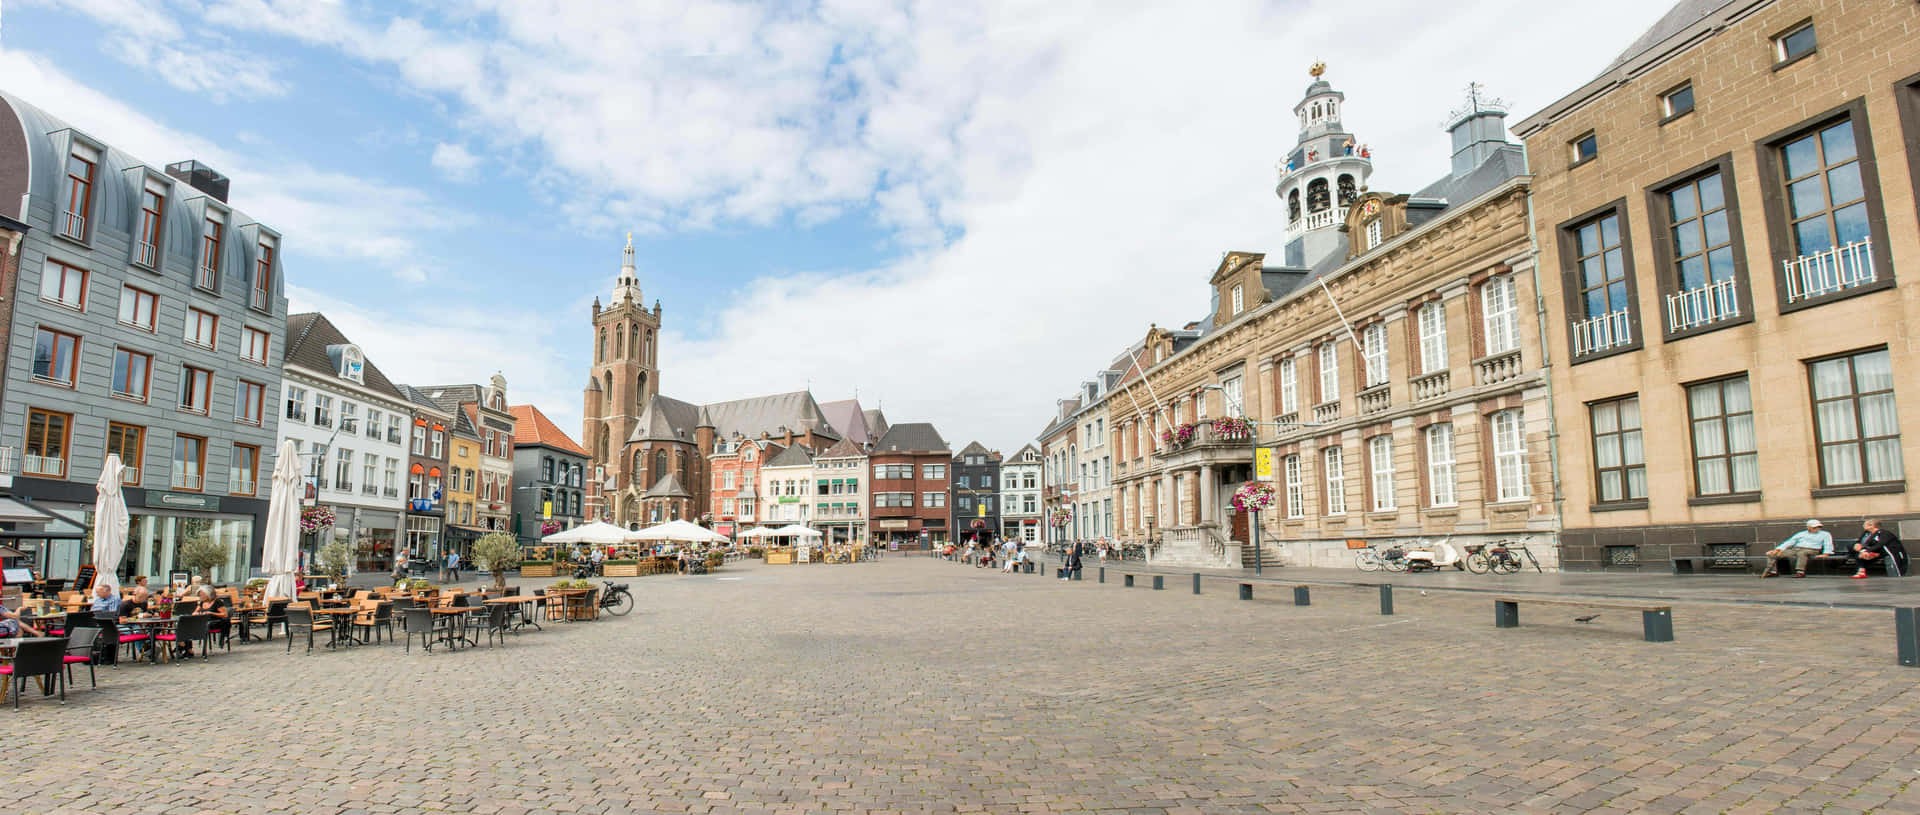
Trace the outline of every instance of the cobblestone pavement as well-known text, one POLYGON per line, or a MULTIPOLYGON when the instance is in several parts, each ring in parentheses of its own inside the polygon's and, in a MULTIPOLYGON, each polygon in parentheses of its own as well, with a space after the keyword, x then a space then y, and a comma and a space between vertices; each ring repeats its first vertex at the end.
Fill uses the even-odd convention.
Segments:
POLYGON ((1400 591, 1395 617, 1380 617, 1375 592, 1321 587, 1305 609, 1276 589, 1241 603, 1223 581, 1194 597, 1183 580, 1163 591, 995 573, 922 558, 892 558, 874 564, 731 567, 712 576, 633 578, 640 602, 634 615, 520 635, 503 648, 405 655, 398 646, 285 655, 280 643, 240 645, 204 664, 103 668, 99 689, 77 688, 65 708, 30 693, 22 710, 0 709, 7 756, 0 811, 33 812, 994 812, 1920 812, 1916 672, 1894 663, 1891 612, 1677 604, 1674 644, 1642 643, 1636 613, 1606 609, 1591 625, 1571 622, 1582 609, 1523 605, 1521 629, 1494 629, 1486 596, 1400 591))

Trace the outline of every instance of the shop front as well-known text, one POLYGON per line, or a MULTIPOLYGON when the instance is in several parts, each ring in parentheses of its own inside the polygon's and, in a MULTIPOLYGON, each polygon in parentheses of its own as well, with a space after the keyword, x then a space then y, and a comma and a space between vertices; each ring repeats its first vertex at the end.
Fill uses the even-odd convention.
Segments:
POLYGON ((401 515, 397 510, 334 506, 335 520, 331 539, 348 543, 353 554, 355 572, 388 572, 392 570, 396 544, 402 529, 401 515))
MULTIPOLYGON (((141 575, 161 580, 172 570, 188 571, 182 552, 190 546, 210 546, 226 553, 225 563, 211 570, 215 583, 235 583, 250 578, 261 548, 257 533, 267 502, 259 500, 129 488, 122 491, 129 510, 128 542, 115 576, 124 584, 141 575)), ((81 565, 92 562, 93 504, 47 500, 32 502, 37 508, 55 514, 84 530, 84 538, 46 538, 20 547, 34 550, 33 561, 47 579, 70 579, 79 574, 81 565)))
POLYGON ((423 514, 409 513, 405 519, 404 551, 413 558, 433 558, 441 555, 441 545, 443 518, 438 514, 423 514))

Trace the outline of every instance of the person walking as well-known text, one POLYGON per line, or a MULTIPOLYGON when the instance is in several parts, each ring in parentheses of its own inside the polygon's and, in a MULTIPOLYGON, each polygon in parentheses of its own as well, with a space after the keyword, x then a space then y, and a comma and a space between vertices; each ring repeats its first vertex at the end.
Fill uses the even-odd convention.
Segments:
POLYGON ((1890 576, 1904 576, 1907 572, 1907 552, 1897 535, 1890 530, 1884 529, 1880 520, 1870 518, 1863 522, 1863 534, 1853 548, 1861 564, 1853 579, 1866 579, 1868 575, 1868 564, 1883 563, 1890 576))
POLYGON ((459 582, 460 578, 459 570, 460 562, 460 556, 457 551, 449 551, 447 555, 446 564, 446 577, 444 582, 453 583, 459 582))

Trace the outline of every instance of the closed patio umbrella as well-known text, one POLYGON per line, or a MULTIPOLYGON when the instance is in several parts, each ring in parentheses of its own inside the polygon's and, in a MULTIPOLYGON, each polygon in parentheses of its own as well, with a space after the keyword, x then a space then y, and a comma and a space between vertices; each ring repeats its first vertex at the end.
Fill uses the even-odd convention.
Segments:
POLYGON ((125 468, 118 455, 109 453, 96 486, 97 493, 94 520, 94 533, 92 557, 96 570, 95 585, 104 584, 111 588, 116 597, 119 593, 116 574, 126 547, 130 521, 121 486, 125 468))
POLYGON ((282 441, 273 472, 267 523, 263 538, 263 553, 262 570, 271 575, 263 596, 290 598, 296 597, 294 572, 297 568, 299 555, 301 501, 303 489, 297 451, 291 439, 282 441))

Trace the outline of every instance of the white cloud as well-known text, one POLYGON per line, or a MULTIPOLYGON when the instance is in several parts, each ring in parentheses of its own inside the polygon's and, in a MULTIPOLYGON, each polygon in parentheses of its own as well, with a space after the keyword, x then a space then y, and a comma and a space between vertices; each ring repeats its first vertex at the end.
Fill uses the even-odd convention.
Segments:
POLYGON ((471 180, 481 160, 462 145, 454 143, 440 143, 434 148, 430 161, 433 167, 450 179, 462 181, 471 180))
POLYGON ((284 95, 290 86, 277 76, 278 68, 273 61, 248 53, 198 27, 183 28, 163 3, 134 0, 64 0, 63 6, 84 15, 113 32, 99 43, 103 53, 181 90, 203 94, 217 103, 284 95))

